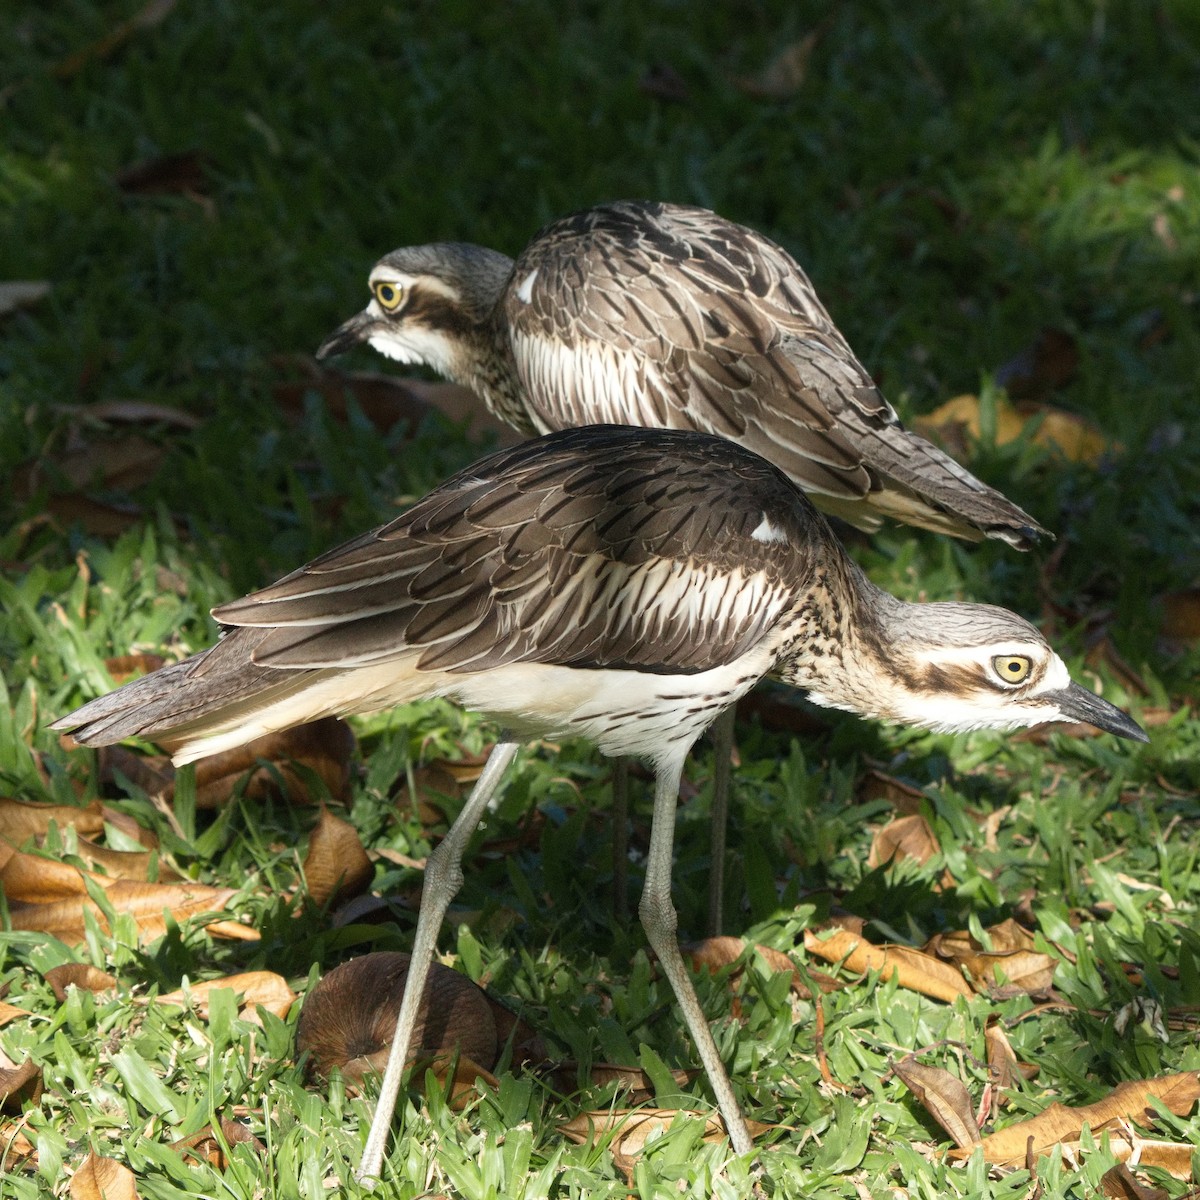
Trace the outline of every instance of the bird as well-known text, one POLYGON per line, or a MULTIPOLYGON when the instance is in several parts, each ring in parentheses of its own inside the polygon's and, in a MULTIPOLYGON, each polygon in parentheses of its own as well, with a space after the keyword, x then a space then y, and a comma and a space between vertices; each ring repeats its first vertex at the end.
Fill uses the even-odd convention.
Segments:
MULTIPOLYGON (((908 431, 834 323, 799 262, 766 236, 702 208, 647 201, 620 201, 599 205, 552 222, 537 232, 515 261, 485 246, 441 242, 398 249, 384 256, 369 273, 370 303, 321 343, 318 359, 341 353, 362 342, 401 363, 422 364, 474 390, 494 416, 527 435, 598 422, 696 430, 724 436, 757 452, 780 468, 823 509, 869 531, 888 517, 963 539, 996 538, 1023 550, 1046 532, 1038 522, 925 439, 908 431)), ((733 712, 713 727, 716 744, 708 927, 717 933, 723 904, 723 866, 733 712)), ((614 776, 614 886, 619 912, 624 902, 625 772, 614 776)))
POLYGON ((445 910, 461 884, 463 850, 525 738, 582 736, 608 756, 633 755, 648 761, 655 777, 652 827, 639 915, 682 1013, 736 1153, 752 1151, 750 1135, 678 948, 670 879, 675 810, 685 757, 709 723, 768 674, 801 689, 816 704, 938 730, 1009 729, 1062 720, 1086 723, 1122 737, 1148 740, 1135 720, 1071 679, 1067 667, 1034 626, 1005 609, 979 603, 906 603, 874 585, 846 552, 824 518, 784 474, 743 446, 699 432, 596 426, 556 432, 490 455, 452 477, 393 520, 316 558, 268 587, 212 610, 223 634, 211 648, 92 700, 52 725, 87 746, 144 736, 166 746, 180 765, 322 715, 362 713, 439 695, 496 720, 503 732, 457 819, 428 859, 408 981, 358 1178, 378 1178, 424 984, 445 910))

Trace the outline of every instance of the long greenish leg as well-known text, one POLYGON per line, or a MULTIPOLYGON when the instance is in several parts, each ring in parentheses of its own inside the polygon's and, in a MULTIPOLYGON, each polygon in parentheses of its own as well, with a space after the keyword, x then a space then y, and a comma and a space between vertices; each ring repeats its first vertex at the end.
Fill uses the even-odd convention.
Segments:
POLYGON ((430 854, 425 870, 419 914, 403 996, 378 1102, 356 1179, 369 1188, 378 1179, 410 1045, 438 935, 447 907, 464 882, 461 864, 467 844, 519 748, 517 743, 496 743, 467 802, 444 839, 430 854))
POLYGON ((673 990, 711 1086, 735 1151, 742 1155, 752 1151, 752 1142, 719 1053, 693 986, 676 939, 677 917, 671 898, 671 872, 674 829, 684 754, 674 762, 659 766, 656 776, 653 820, 645 883, 639 907, 639 913, 650 943, 673 990))

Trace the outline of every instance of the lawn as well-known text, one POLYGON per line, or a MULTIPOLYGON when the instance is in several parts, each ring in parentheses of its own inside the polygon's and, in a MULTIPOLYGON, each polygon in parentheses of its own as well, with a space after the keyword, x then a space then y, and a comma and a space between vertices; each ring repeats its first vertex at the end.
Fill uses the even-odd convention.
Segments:
MULTIPOLYGON (((709 206, 781 241, 805 266, 842 330, 909 423, 928 419, 951 397, 978 417, 978 436, 942 423, 970 467, 1058 534, 1027 555, 893 527, 848 543, 876 582, 905 597, 1001 603, 1037 621, 1078 678, 1129 710, 1151 730, 1147 746, 1069 732, 945 737, 823 713, 767 688, 743 707, 724 929, 765 950, 696 981, 758 1140, 762 1191, 776 1197, 1134 1195, 1111 1171, 1128 1128, 1053 1138, 1046 1152, 1008 1166, 948 1154, 954 1140, 932 1111, 969 1109, 987 1135, 1045 1111, 1100 1102, 1123 1083, 1200 1070, 1200 720, 1193 713, 1200 638, 1200 10, 1188 1, 970 0, 965 4, 512 3, 337 5, 66 1, 27 8, 8 20, 0 74, 0 1196, 100 1195, 81 1167, 90 1152, 131 1170, 138 1196, 309 1197, 360 1193, 353 1179, 373 1104, 340 1079, 315 1080, 295 1061, 294 1034, 304 995, 323 972, 357 953, 408 949, 422 864, 496 731, 440 702, 352 721, 353 742, 326 730, 252 779, 171 773, 148 745, 98 757, 46 730, 120 675, 208 647, 217 634, 207 612, 389 516, 495 443, 487 424, 428 413, 384 384, 316 372, 311 351, 363 302, 376 258, 396 245, 473 240, 514 255, 542 222, 596 201, 647 196, 709 206), (837 970, 814 949, 832 918, 874 943, 923 948, 935 936, 970 930, 975 956, 1001 944, 1014 918, 1042 975, 1017 977, 1014 958, 949 1001, 863 968, 837 970), (175 1004, 153 998, 220 976, 273 972, 302 996, 292 1005, 239 1007, 228 988, 175 1004), (366 847, 356 900, 327 838, 366 847), (68 963, 104 970, 109 987, 60 985, 68 963), (145 883, 194 887, 191 909, 138 890, 145 883), (30 898, 64 900, 71 919, 28 920, 30 898), (216 1126, 190 1155, 171 1147, 216 1126), (808 990, 823 970, 845 986, 808 990)), ((452 1103, 432 1073, 403 1100, 380 1195, 477 1197, 745 1196, 755 1164, 729 1160, 700 1119, 677 1118, 640 1148, 604 1130, 578 1144, 565 1133, 633 1103, 709 1113, 711 1101, 639 927, 615 922, 611 906, 610 768, 584 744, 534 745, 488 820, 440 945, 443 962, 483 985, 537 1034, 531 1066, 509 1045, 490 1066, 493 1079, 452 1103)), ((702 743, 690 768, 677 835, 676 898, 682 936, 703 937, 712 759, 702 743)), ((1176 1149, 1138 1148, 1135 1185, 1182 1196, 1190 1162, 1200 1162, 1200 1119, 1191 1100, 1132 1109, 1149 1139, 1176 1149)), ((399 374, 365 349, 337 369, 399 374)), ((631 836, 636 880, 649 810, 641 806, 631 836)))

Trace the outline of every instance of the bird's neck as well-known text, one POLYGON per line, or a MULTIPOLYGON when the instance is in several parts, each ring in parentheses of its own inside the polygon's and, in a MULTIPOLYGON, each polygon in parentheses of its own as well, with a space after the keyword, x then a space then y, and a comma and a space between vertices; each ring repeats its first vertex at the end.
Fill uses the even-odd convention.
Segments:
POLYGON ((896 632, 920 606, 904 603, 875 586, 855 563, 844 555, 829 557, 815 575, 813 583, 797 609, 796 628, 789 632, 789 646, 781 660, 780 675, 789 683, 804 690, 814 703, 884 719, 899 719, 906 706, 904 681, 895 658, 896 632))

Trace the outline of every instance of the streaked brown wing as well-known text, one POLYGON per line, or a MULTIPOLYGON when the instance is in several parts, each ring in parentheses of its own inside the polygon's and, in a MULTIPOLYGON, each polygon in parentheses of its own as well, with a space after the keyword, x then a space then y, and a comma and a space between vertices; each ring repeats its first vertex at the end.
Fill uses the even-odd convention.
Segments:
POLYGON ((522 661, 680 673, 705 670, 730 661, 754 644, 784 611, 814 552, 821 520, 779 472, 737 447, 702 435, 605 427, 569 431, 493 455, 448 482, 391 523, 326 555, 270 587, 213 612, 221 623, 267 629, 254 661, 280 667, 344 666, 384 660, 421 648, 421 668, 472 671, 522 661), (778 531, 779 541, 755 538, 765 519, 778 531))

